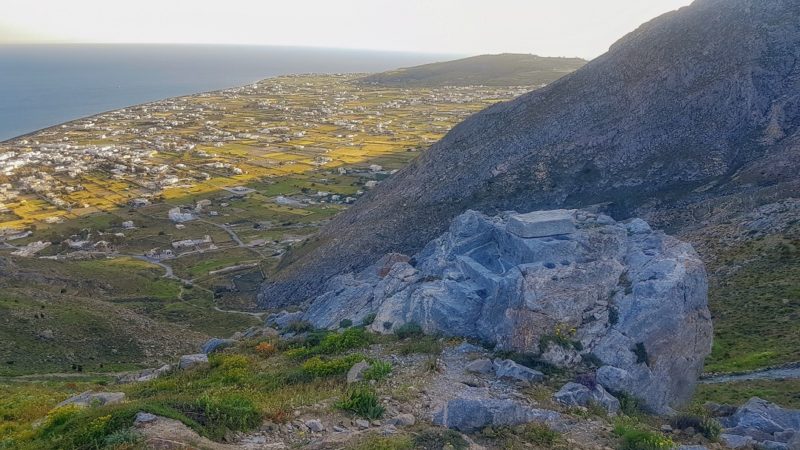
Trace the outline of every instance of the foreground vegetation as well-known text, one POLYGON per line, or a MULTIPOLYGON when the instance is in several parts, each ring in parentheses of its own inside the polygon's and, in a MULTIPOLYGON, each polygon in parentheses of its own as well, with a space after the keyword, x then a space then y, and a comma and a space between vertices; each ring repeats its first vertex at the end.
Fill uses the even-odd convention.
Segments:
MULTIPOLYGON (((350 327, 338 332, 309 331, 284 341, 276 337, 245 340, 236 346, 210 356, 210 364, 185 370, 176 370, 151 381, 117 386, 108 378, 86 376, 63 379, 53 378, 0 380, 0 449, 134 449, 143 446, 145 437, 131 427, 137 413, 146 412, 180 421, 203 437, 219 442, 230 439, 231 432, 248 432, 261 427, 264 422, 279 425, 296 419, 298 411, 311 411, 315 415, 372 420, 385 418, 383 395, 413 403, 409 388, 436 374, 437 359, 443 348, 455 343, 430 336, 420 336, 411 327, 396 336, 380 336, 369 333, 362 327, 350 327), (126 393, 126 400, 119 404, 81 408, 73 406, 55 407, 56 403, 88 389, 126 393), (418 372, 398 373, 387 357, 392 354, 421 356, 418 372), (345 374, 357 361, 369 362, 361 382, 349 385, 345 381, 345 374)), ((532 448, 573 449, 568 437, 542 424, 531 424, 514 427, 488 427, 468 437, 454 431, 436 428, 423 421, 390 437, 375 433, 362 433, 347 442, 347 448, 358 449, 466 449, 470 439, 493 448, 513 449, 532 448)), ((613 419, 600 408, 567 409, 552 402, 552 394, 569 375, 554 371, 547 383, 531 387, 526 394, 544 407, 558 409, 577 420, 592 420, 607 423, 611 433, 597 429, 601 439, 622 450, 658 450, 671 448, 673 440, 659 431, 660 421, 641 412, 633 398, 623 397, 623 416, 613 419)), ((677 428, 694 427, 713 441, 719 432, 715 422, 696 412, 680 416, 671 423, 677 428)), ((717 399, 712 391, 701 394, 707 399, 717 399)))

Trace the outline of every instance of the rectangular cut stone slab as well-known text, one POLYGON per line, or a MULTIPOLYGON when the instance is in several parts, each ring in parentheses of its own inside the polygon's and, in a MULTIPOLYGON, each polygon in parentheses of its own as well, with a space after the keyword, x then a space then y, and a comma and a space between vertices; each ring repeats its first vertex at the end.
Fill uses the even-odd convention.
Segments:
POLYGON ((532 238, 568 234, 576 232, 573 216, 575 210, 553 210, 551 211, 536 211, 524 214, 518 214, 510 217, 507 224, 507 230, 522 238, 532 238))

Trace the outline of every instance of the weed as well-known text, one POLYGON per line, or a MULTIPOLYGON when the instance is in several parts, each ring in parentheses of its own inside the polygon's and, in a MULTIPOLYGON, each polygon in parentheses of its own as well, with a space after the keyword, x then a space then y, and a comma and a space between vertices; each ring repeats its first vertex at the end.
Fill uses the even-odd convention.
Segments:
POLYGON ((449 446, 456 450, 465 450, 469 448, 469 443, 457 432, 453 430, 427 429, 415 435, 413 442, 415 449, 428 450, 437 450, 445 448, 449 446))
POLYGON ((672 449, 675 444, 671 439, 659 433, 649 430, 637 420, 630 418, 621 417, 616 420, 614 425, 613 432, 621 439, 620 450, 665 450, 672 449))
POLYGON ((363 318, 361 324, 362 326, 366 327, 370 325, 375 321, 376 315, 375 313, 370 313, 363 318))
POLYGON ((313 377, 324 377, 342 374, 346 373, 354 364, 365 359, 364 355, 356 354, 343 357, 330 359, 323 359, 318 356, 313 357, 304 362, 302 366, 302 370, 313 377))
POLYGON ((349 389, 345 394, 341 400, 336 403, 336 407, 353 413, 364 418, 371 420, 380 419, 386 409, 380 403, 377 395, 373 389, 367 385, 360 384, 349 389))
POLYGON ((691 427, 703 435, 709 440, 714 441, 718 440, 721 430, 721 425, 716 419, 708 417, 704 414, 685 413, 681 413, 671 419, 670 424, 675 428, 683 430, 691 427))
POLYGON ((363 376, 365 380, 371 380, 380 381, 386 378, 391 374, 392 370, 392 364, 387 361, 375 361, 363 372, 363 376))
POLYGON ((411 450, 417 448, 411 438, 403 435, 395 436, 383 436, 372 433, 354 443, 346 448, 349 450, 411 450))

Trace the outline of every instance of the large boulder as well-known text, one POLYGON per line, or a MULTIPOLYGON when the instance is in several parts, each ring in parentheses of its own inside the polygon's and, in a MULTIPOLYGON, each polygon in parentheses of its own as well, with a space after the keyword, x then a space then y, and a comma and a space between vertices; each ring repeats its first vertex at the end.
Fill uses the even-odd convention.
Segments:
POLYGON ((447 402, 434 413, 433 420, 434 424, 466 432, 476 431, 489 426, 513 426, 533 422, 541 422, 550 425, 558 423, 560 419, 559 414, 554 411, 532 408, 510 399, 489 399, 467 398, 457 398, 447 402))
POLYGON ((619 412, 621 407, 619 400, 614 397, 605 390, 601 385, 597 384, 592 388, 573 382, 569 382, 562 387, 559 391, 554 394, 554 399, 560 403, 569 406, 581 406, 585 407, 593 404, 603 407, 609 414, 615 414, 619 412))
POLYGON ((386 334, 407 323, 418 323, 425 332, 467 337, 494 344, 501 350, 557 355, 560 366, 576 365, 588 354, 602 366, 597 378, 606 389, 634 394, 652 412, 666 414, 688 402, 711 346, 712 326, 707 304, 707 281, 704 267, 691 245, 651 229, 642 219, 620 223, 607 216, 584 211, 562 210, 524 214, 506 213, 492 218, 471 210, 454 219, 449 230, 409 260, 399 259, 387 272, 380 269, 386 265, 386 259, 358 273, 340 275, 330 280, 326 292, 313 300, 303 319, 319 327, 335 328, 341 319, 357 320, 374 313, 373 330, 386 334))
POLYGON ((732 415, 721 419, 721 423, 724 428, 721 438, 729 447, 734 448, 751 444, 756 444, 761 448, 770 448, 796 450, 800 450, 800 410, 787 409, 757 397, 753 397, 732 415))

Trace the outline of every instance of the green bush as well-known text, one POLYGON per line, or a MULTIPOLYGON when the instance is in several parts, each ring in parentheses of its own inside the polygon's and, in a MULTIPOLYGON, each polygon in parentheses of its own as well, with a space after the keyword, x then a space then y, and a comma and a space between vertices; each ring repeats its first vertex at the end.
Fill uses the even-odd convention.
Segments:
POLYGON ((392 371, 392 364, 387 361, 373 361, 370 367, 363 372, 363 378, 366 380, 372 380, 379 381, 384 379, 390 375, 392 371))
POLYGON ((324 359, 318 356, 313 357, 304 362, 301 369, 306 373, 314 377, 324 377, 346 373, 354 364, 365 359, 364 355, 356 354, 338 358, 328 359, 324 359))
POLYGON ((442 344, 436 336, 423 336, 417 339, 408 340, 401 342, 398 351, 401 355, 422 354, 439 355, 442 351, 442 344))
POLYGON ((353 324, 352 320, 348 319, 344 319, 340 321, 339 326, 341 328, 350 328, 353 324))
POLYGON ((630 416, 635 416, 641 414, 642 410, 639 400, 635 397, 627 393, 623 392, 613 392, 612 394, 619 400, 620 404, 620 409, 623 414, 630 416))
POLYGON ((201 416, 200 420, 211 436, 218 439, 223 437, 227 431, 248 431, 255 428, 261 424, 262 415, 253 401, 243 395, 226 393, 215 395, 203 395, 194 404, 196 410, 201 416))
POLYGON ((386 409, 380 403, 377 395, 373 389, 367 385, 360 384, 351 388, 346 392, 341 400, 336 403, 336 407, 353 413, 366 419, 373 420, 381 418, 386 409))
POLYGON ((456 450, 465 450, 469 448, 469 444, 462 436, 462 435, 454 430, 446 429, 427 429, 422 431, 415 436, 413 442, 415 449, 426 450, 439 450, 450 446, 456 450))
POLYGON ((424 334, 422 328, 419 324, 413 322, 409 322, 397 328, 393 333, 400 339, 406 339, 412 337, 419 337, 424 334))
POLYGON ((376 317, 376 313, 371 313, 367 315, 362 319, 361 325, 365 327, 372 325, 376 317))
POLYGON ((634 419, 628 418, 620 418, 615 421, 613 432, 621 439, 619 450, 668 450, 673 448, 675 444, 671 439, 659 433, 649 430, 643 425, 634 419))
POLYGON ((331 354, 340 353, 348 350, 365 347, 370 344, 370 337, 364 328, 349 328, 340 333, 331 333, 325 336, 317 347, 311 350, 321 354, 331 354))

